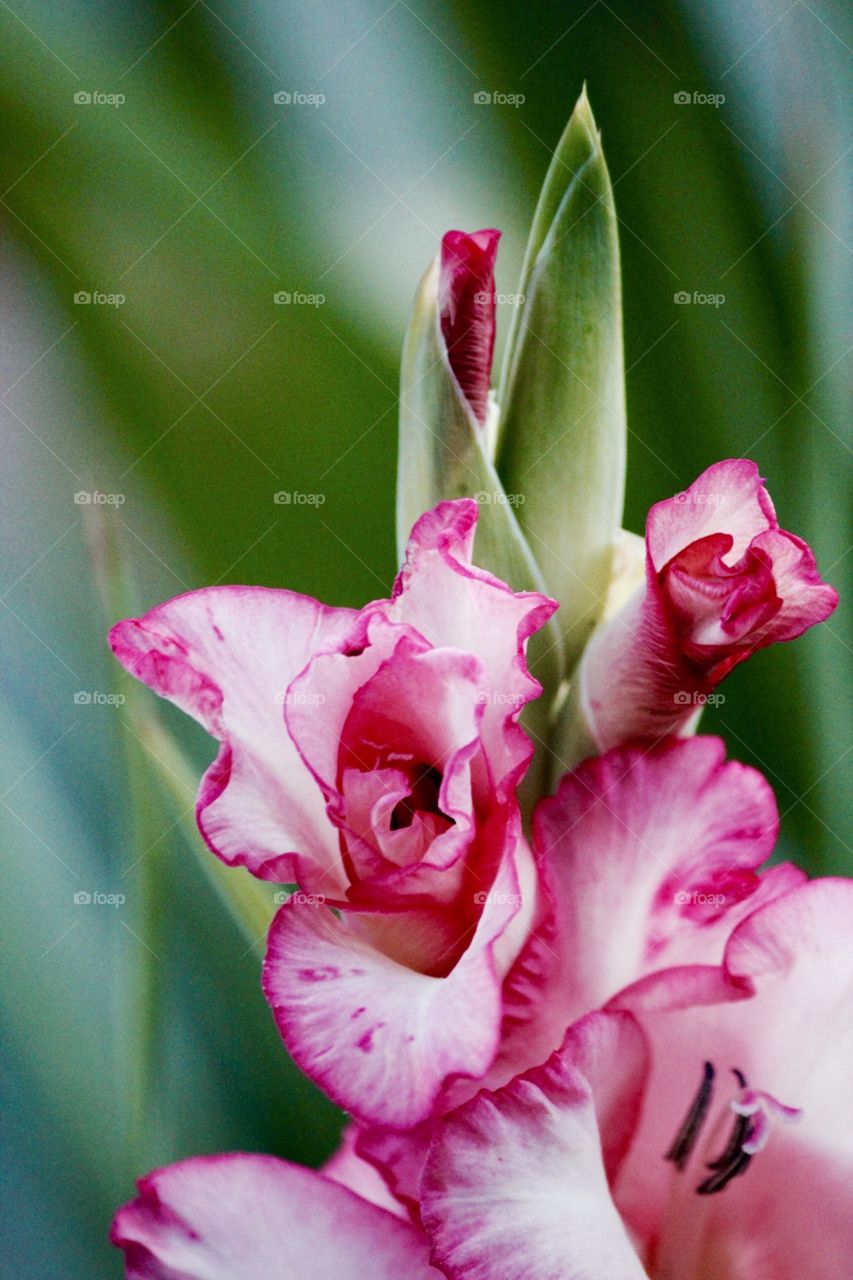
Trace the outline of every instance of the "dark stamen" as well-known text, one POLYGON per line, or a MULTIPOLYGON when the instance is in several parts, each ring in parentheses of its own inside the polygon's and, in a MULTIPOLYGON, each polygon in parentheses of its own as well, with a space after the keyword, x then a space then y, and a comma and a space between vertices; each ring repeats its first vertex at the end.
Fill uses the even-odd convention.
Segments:
POLYGON ((712 1063, 704 1062, 702 1081, 685 1118, 672 1144, 664 1158, 675 1164, 679 1171, 683 1171, 697 1140, 711 1103, 715 1070, 712 1063))
MULTIPOLYGON (((724 1169, 735 1160, 747 1135, 751 1125, 751 1119, 747 1116, 737 1116, 733 1129, 728 1142, 722 1153, 712 1161, 707 1163, 707 1167, 712 1170, 724 1169)), ((747 1085, 746 1077, 738 1068, 731 1069, 741 1089, 745 1089, 747 1085)))
POLYGON ((698 1195, 710 1195, 720 1191, 735 1177, 744 1173, 752 1160, 752 1156, 745 1152, 740 1151, 737 1157, 727 1168, 718 1170, 703 1181, 696 1189, 698 1195))
MULTIPOLYGON (((720 1155, 711 1161, 707 1162, 706 1166, 711 1172, 696 1189, 698 1195, 710 1195, 721 1191, 732 1179, 745 1173, 752 1159, 752 1155, 743 1150, 744 1143, 748 1141, 754 1127, 754 1117, 737 1114, 735 1118, 729 1139, 720 1155)), ((733 1073, 741 1089, 745 1089, 747 1085, 746 1077, 739 1069, 733 1069, 733 1073)))

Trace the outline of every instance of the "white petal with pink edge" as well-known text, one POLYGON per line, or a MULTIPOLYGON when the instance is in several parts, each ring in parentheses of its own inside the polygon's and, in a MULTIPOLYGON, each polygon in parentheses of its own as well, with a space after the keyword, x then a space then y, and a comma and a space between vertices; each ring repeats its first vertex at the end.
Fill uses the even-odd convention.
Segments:
POLYGON ((226 863, 244 865, 264 879, 293 879, 293 854, 302 855, 316 866, 330 896, 336 883, 337 848, 320 793, 287 734, 283 713, 288 686, 316 652, 342 643, 355 615, 348 609, 329 609, 311 599, 285 591, 255 587, 214 587, 180 596, 150 611, 144 618, 119 622, 109 636, 116 657, 131 673, 200 721, 222 744, 220 754, 201 783, 198 808, 199 825, 210 846, 226 863))
POLYGON ((645 1039, 630 1016, 595 1014, 574 1028, 562 1049, 544 1066, 517 1078, 496 1093, 483 1092, 445 1120, 435 1138, 422 1183, 422 1217, 433 1244, 433 1258, 451 1280, 643 1280, 646 1276, 610 1197, 599 1131, 611 1134, 610 1163, 616 1167, 636 1121, 646 1063, 645 1039))
POLYGON ((153 1172, 140 1182, 138 1197, 118 1211, 112 1227, 111 1240, 126 1251, 127 1280, 338 1280, 345 1276, 350 1280, 429 1280, 440 1275, 429 1265, 426 1242, 416 1229, 315 1172, 264 1155, 228 1154, 191 1159, 153 1172))

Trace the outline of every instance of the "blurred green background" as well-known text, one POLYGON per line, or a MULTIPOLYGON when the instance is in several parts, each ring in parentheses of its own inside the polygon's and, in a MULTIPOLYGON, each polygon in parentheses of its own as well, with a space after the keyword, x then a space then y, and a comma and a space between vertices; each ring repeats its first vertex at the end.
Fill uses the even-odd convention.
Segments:
MULTIPOLYGON (((640 531, 648 504, 681 489, 717 457, 751 455, 768 479, 783 525, 808 538, 843 604, 831 621, 795 644, 762 653, 735 673, 703 728, 725 734, 733 754, 766 770, 783 811, 781 851, 816 872, 853 871, 850 843, 850 442, 844 391, 849 382, 849 24, 843 3, 734 0, 512 4, 510 0, 114 3, 2 0, 4 146, 0 155, 3 274, 2 737, 3 1088, 8 1131, 3 1157, 4 1275, 88 1280, 120 1274, 120 1260, 104 1241, 111 1213, 147 1168, 193 1153, 247 1147, 318 1163, 334 1144, 340 1117, 289 1065, 257 985, 263 943, 240 930, 193 855, 189 819, 149 766, 136 715, 152 704, 120 683, 104 642, 107 621, 186 589, 224 580, 284 585, 336 603, 358 604, 385 591, 392 575, 397 362, 411 297, 444 229, 503 228, 497 288, 513 293, 539 183, 584 79, 603 134, 621 222, 630 431, 627 527, 640 531), (280 490, 323 495, 322 505, 274 504, 280 490), (721 306, 673 301, 680 292, 725 295, 721 306), (77 893, 123 895, 123 904, 75 903, 77 893), (481 91, 525 97, 520 105, 475 102, 481 91), (118 549, 129 566, 122 583, 104 569, 118 549), (81 506, 75 493, 110 495, 81 506)), ((213 753, 203 735, 163 712, 199 770, 213 753)))

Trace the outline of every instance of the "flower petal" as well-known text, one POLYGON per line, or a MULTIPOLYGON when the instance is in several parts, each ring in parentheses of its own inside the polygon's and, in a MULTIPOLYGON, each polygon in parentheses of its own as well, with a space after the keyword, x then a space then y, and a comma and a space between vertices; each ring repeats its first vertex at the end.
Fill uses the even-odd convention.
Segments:
POLYGON ((483 737, 499 798, 511 798, 532 754, 532 744, 516 722, 524 706, 541 693, 541 685, 529 674, 525 653, 528 638, 548 621, 557 606, 553 600, 536 592, 513 592, 506 584, 471 563, 478 512, 477 504, 468 499, 442 503, 422 517, 413 528, 404 563, 394 587, 389 619, 412 626, 433 645, 459 649, 476 655, 484 665, 488 692, 483 721, 483 737))
POLYGON ((433 974, 416 970, 411 954, 396 959, 387 953, 386 922, 400 922, 408 935, 411 912, 396 916, 345 911, 341 917, 322 907, 291 903, 282 907, 272 924, 262 982, 285 1044, 298 1064, 338 1103, 363 1123, 406 1129, 430 1117, 446 1080, 456 1075, 479 1077, 486 1072, 497 1048, 502 1011, 501 982, 524 942, 535 905, 529 883, 533 863, 523 843, 506 852, 470 935, 452 938, 446 955, 461 955, 449 971, 434 963, 433 974))
POLYGON ((620 1146, 633 1127, 642 1091, 646 1052, 643 1037, 631 1018, 596 1013, 573 1029, 562 1049, 547 1062, 493 1094, 483 1092, 444 1121, 437 1134, 422 1182, 422 1220, 433 1242, 433 1258, 451 1280, 640 1280, 646 1277, 611 1199, 599 1133, 618 1133, 620 1146))
POLYGON ((287 687, 317 651, 340 645, 355 616, 349 609, 329 609, 311 599, 285 591, 255 587, 215 587, 180 596, 150 611, 145 617, 119 622, 109 636, 115 656, 132 674, 201 722, 222 744, 219 755, 202 780, 197 807, 198 824, 208 844, 226 863, 244 865, 263 879, 295 880, 294 858, 302 854, 322 870, 337 865, 337 847, 323 807, 323 798, 292 744, 283 719, 287 687))
MULTIPOLYGON (((670 739, 656 748, 626 747, 586 762, 562 780, 556 796, 541 801, 534 815, 534 849, 553 895, 557 925, 555 946, 560 953, 559 997, 546 990, 546 1006, 559 1009, 564 1024, 605 1003, 616 991, 651 971, 672 964, 718 964, 734 921, 725 922, 726 913, 753 895, 760 884, 755 873, 772 851, 779 822, 772 790, 757 770, 725 759, 725 746, 719 738, 670 739)), ((784 888, 793 882, 785 872, 784 888)))
MULTIPOLYGON (((853 1065, 853 881, 830 879, 810 882, 757 909, 737 926, 728 944, 722 973, 733 990, 739 988, 748 998, 670 1010, 649 1000, 644 1009, 629 990, 613 1003, 632 1010, 647 1034, 653 1053, 642 1123, 614 1190, 617 1203, 663 1273, 676 1259, 686 1275, 717 1277, 830 1280, 853 1253, 853 1224, 849 1212, 849 1189, 853 1173, 853 1101, 849 1086, 853 1065), (735 1120, 728 1104, 740 1094, 740 1084, 728 1074, 736 1067, 751 1087, 803 1112, 798 1125, 772 1123, 770 1138, 746 1171, 719 1195, 696 1196, 696 1189, 727 1136, 718 1126, 735 1120), (717 1064, 716 1099, 690 1163, 676 1177, 662 1158, 688 1109, 705 1061, 717 1064)), ((670 985, 670 970, 647 979, 646 998, 655 983, 670 985)))
POLYGON ((228 1154, 191 1159, 153 1172, 139 1182, 139 1196, 116 1213, 111 1235, 112 1242, 126 1251, 126 1280, 294 1280, 337 1280, 344 1275, 350 1280, 428 1280, 439 1275, 429 1265, 425 1240, 415 1228, 315 1172, 266 1155, 228 1154))
POLYGON ((732 537, 727 559, 739 560, 753 539, 767 530, 779 528, 774 508, 755 463, 748 459, 727 459, 710 466, 685 491, 651 506, 647 521, 647 544, 655 571, 660 572, 668 562, 694 542, 723 530, 732 537))

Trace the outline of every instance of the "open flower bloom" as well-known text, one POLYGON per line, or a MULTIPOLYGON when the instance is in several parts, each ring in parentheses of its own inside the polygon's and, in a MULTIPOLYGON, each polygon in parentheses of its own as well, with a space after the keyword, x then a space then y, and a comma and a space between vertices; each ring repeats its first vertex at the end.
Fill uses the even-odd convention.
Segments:
POLYGON ((853 883, 825 879, 802 886, 762 906, 736 926, 715 976, 720 990, 712 1003, 697 1003, 691 968, 665 970, 574 1025, 552 1059, 493 1093, 484 1092, 446 1119, 437 1133, 421 1188, 423 1221, 433 1241, 433 1260, 451 1280, 747 1280, 833 1280, 848 1273, 853 1244, 849 1191, 853 1170, 853 1105, 848 1085, 853 1064, 853 883))
POLYGON ((483 1076, 495 1053, 500 1029, 502 982, 522 947, 537 907, 535 869, 521 829, 515 794, 533 748, 517 722, 523 705, 540 692, 525 663, 525 640, 554 611, 552 602, 537 593, 517 593, 470 563, 478 506, 465 500, 441 504, 418 521, 391 597, 359 610, 332 609, 284 590, 229 586, 188 593, 114 629, 110 639, 117 657, 132 673, 201 721, 222 745, 202 782, 196 810, 201 831, 214 853, 266 880, 295 881, 302 891, 282 907, 271 928, 263 984, 293 1058, 341 1105, 361 1118, 404 1128, 426 1117, 447 1075, 483 1076))
POLYGON ((111 1234, 112 1242, 125 1250, 127 1280, 324 1280, 401 1280, 434 1280, 442 1274, 429 1265, 427 1240, 416 1228, 321 1174, 264 1155, 230 1154, 190 1159, 152 1173, 140 1182, 138 1197, 117 1213, 111 1234))
MULTIPOLYGON (((649 980, 660 970, 682 973, 681 998, 702 1001, 719 999, 721 987, 719 965, 733 927, 760 906, 804 884, 805 875, 789 863, 758 872, 773 851, 779 820, 773 792, 759 771, 726 759, 723 741, 707 736, 685 739, 672 738, 654 748, 624 747, 586 762, 564 778, 555 796, 540 801, 533 818, 533 846, 543 890, 540 916, 503 990, 504 1020, 499 1050, 482 1084, 493 1090, 545 1060, 560 1046, 568 1026, 615 997, 622 989, 649 980)), ((396 1195, 411 1207, 417 1205, 424 1158, 437 1126, 435 1121, 403 1135, 372 1126, 357 1135, 356 1150, 380 1169, 396 1195)), ((470 1099, 480 1084, 459 1080, 450 1085, 440 1100, 445 1111, 470 1099)))
POLYGON ((633 738, 656 739, 682 728, 731 668, 759 649, 778 641, 791 640, 830 615, 838 601, 835 590, 820 579, 811 550, 801 539, 779 528, 773 505, 753 462, 744 459, 722 461, 708 468, 686 491, 651 507, 646 527, 646 582, 620 612, 596 631, 578 667, 577 702, 598 752, 633 738))

